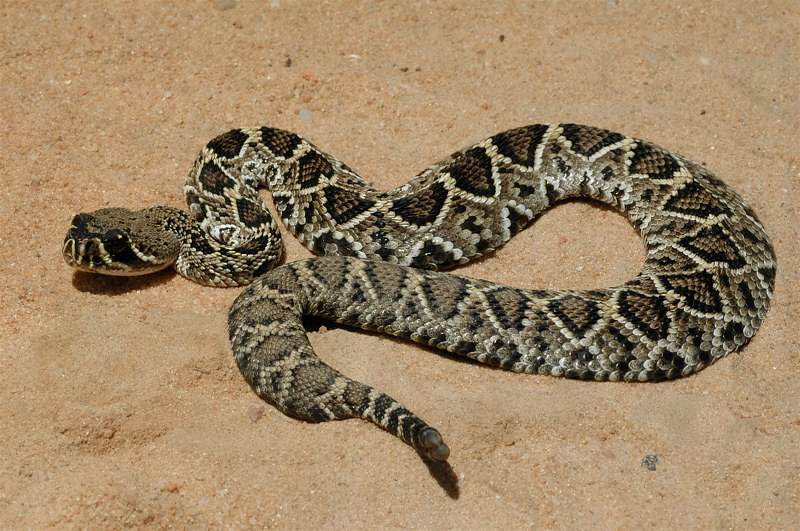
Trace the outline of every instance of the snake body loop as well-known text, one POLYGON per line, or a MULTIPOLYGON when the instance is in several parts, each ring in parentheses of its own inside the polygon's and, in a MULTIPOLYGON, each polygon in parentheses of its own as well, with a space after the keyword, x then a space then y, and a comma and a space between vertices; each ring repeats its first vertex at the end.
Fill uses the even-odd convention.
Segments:
POLYGON ((755 214, 734 191, 701 166, 655 145, 602 129, 572 124, 532 125, 503 132, 449 156, 389 193, 376 190, 341 162, 292 133, 267 127, 236 129, 214 139, 201 151, 185 187, 191 214, 163 207, 134 212, 114 208, 77 216, 64 244, 65 259, 77 268, 114 274, 134 274, 174 265, 181 274, 202 283, 225 286, 252 284, 238 297, 229 314, 230 339, 238 366, 256 392, 290 415, 314 421, 358 417, 367 419, 390 431, 431 459, 445 460, 450 452, 438 432, 386 394, 343 376, 319 359, 310 347, 300 318, 312 314, 345 324, 403 337, 509 370, 595 380, 660 380, 694 373, 745 344, 765 320, 777 269, 771 243, 755 214), (583 291, 532 291, 436 272, 462 264, 501 246, 546 208, 570 196, 598 200, 624 213, 642 234, 648 254, 640 274, 619 287, 583 291), (280 233, 257 191, 268 186, 282 221, 314 253, 326 255, 274 268, 281 256, 280 233))

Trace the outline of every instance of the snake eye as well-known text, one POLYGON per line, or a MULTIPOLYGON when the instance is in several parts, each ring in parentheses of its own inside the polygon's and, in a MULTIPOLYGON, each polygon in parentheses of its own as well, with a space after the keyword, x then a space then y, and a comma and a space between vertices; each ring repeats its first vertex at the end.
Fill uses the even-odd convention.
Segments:
POLYGON ((114 229, 105 234, 102 239, 103 245, 108 252, 113 253, 119 253, 125 250, 128 245, 127 235, 122 230, 114 229))
POLYGON ((84 226, 92 219, 90 215, 85 213, 80 213, 75 215, 71 223, 76 226, 84 226))

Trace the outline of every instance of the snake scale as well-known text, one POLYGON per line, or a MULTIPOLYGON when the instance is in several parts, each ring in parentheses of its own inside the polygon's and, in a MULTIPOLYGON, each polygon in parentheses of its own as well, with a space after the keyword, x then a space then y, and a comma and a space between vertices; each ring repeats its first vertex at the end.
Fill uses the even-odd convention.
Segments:
POLYGON ((184 188, 191 213, 165 206, 135 211, 113 208, 75 216, 62 249, 67 263, 81 270, 116 275, 143 274, 173 265, 183 276, 206 285, 227 286, 250 284, 235 301, 228 317, 234 357, 244 377, 259 395, 289 415, 313 421, 360 417, 383 427, 431 459, 445 461, 450 453, 439 432, 386 394, 343 375, 316 357, 300 318, 309 315, 405 338, 513 371, 596 380, 646 381, 677 377, 696 372, 745 344, 763 322, 771 299, 776 270, 774 251, 760 222, 741 197, 702 166, 655 145, 603 129, 573 124, 531 125, 499 133, 440 161, 391 192, 377 191, 343 163, 291 132, 265 127, 234 129, 212 140, 201 152, 184 188), (593 198, 625 214, 643 236, 648 256, 639 275, 619 287, 581 291, 524 290, 438 272, 465 263, 501 246, 550 205, 569 197, 593 198), (268 186, 284 224, 318 257, 276 267, 283 254, 279 229, 261 199, 257 188, 268 186))

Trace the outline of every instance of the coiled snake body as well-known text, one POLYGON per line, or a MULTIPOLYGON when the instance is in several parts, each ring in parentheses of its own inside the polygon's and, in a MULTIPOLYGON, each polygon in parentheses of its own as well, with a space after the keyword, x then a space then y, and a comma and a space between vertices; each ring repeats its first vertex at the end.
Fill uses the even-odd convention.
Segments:
POLYGON ((202 150, 184 188, 192 215, 166 206, 134 211, 114 208, 76 216, 64 242, 66 262, 82 270, 111 274, 140 274, 172 265, 184 276, 202 283, 221 286, 252 284, 239 295, 229 314, 230 337, 237 365, 255 391, 287 414, 314 421, 360 417, 382 426, 430 458, 445 461, 450 453, 438 432, 386 394, 344 376, 319 359, 310 347, 300 317, 310 315, 410 339, 509 370, 595 380, 653 380, 676 377, 698 371, 746 343, 764 321, 777 272, 772 246, 756 215, 735 192, 701 166, 655 145, 601 129, 573 124, 532 125, 501 133, 443 159, 397 190, 378 192, 341 162, 292 133, 267 127, 236 129, 215 138, 202 150), (501 246, 549 206, 562 199, 577 196, 600 201, 624 212, 645 238, 647 257, 640 274, 620 287, 586 291, 530 291, 432 271, 454 267, 501 246), (274 268, 281 257, 280 233, 256 189, 268 185, 284 224, 313 252, 326 255, 274 268))

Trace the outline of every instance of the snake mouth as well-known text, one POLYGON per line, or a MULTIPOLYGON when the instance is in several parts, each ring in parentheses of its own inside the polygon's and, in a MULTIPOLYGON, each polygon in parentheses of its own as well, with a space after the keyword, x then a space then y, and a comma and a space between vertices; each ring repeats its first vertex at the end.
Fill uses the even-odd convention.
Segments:
POLYGON ((67 264, 81 271, 94 272, 99 272, 107 274, 114 274, 114 262, 111 256, 104 247, 103 242, 96 238, 79 241, 68 235, 62 247, 62 254, 67 264))
POLYGON ((62 250, 62 254, 67 264, 77 270, 84 272, 115 276, 135 276, 147 274, 159 271, 169 266, 169 262, 155 260, 132 247, 128 247, 120 253, 109 252, 106 245, 97 238, 78 241, 69 237, 65 240, 62 250))

